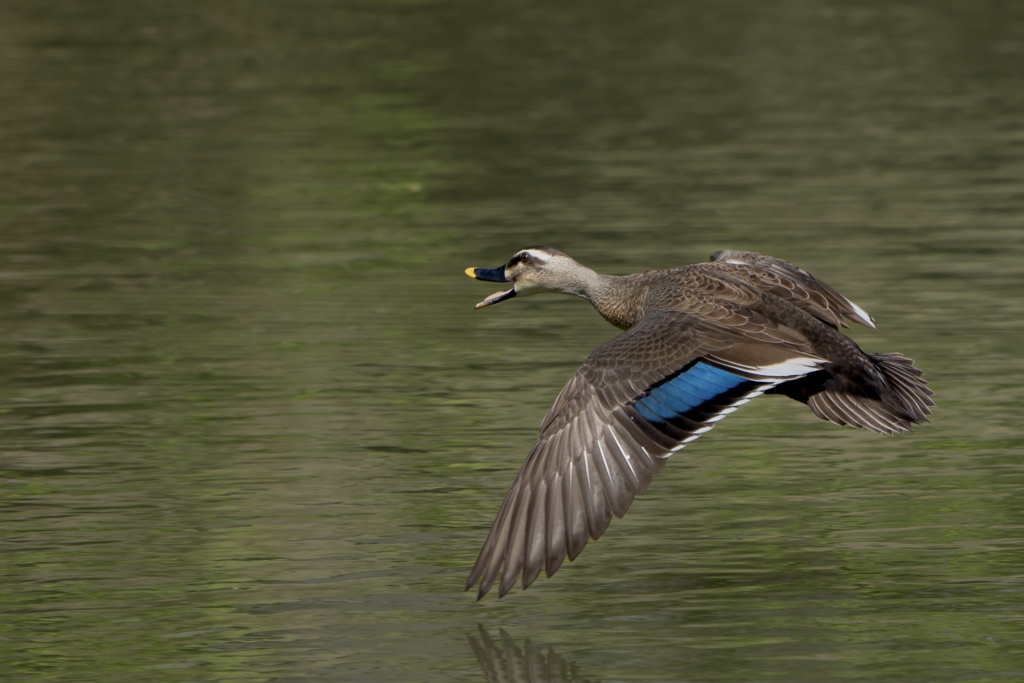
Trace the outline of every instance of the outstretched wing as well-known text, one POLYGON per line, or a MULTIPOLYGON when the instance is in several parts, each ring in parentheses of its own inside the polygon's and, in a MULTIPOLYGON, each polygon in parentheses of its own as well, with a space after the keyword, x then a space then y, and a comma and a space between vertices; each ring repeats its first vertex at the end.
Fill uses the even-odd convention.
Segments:
POLYGON ((846 327, 843 317, 872 329, 876 326, 868 313, 825 283, 802 269, 783 260, 757 253, 731 250, 714 252, 711 256, 712 263, 736 266, 731 272, 761 290, 772 294, 795 305, 810 314, 836 327, 846 327))
POLYGON ((773 386, 811 373, 822 363, 792 331, 778 326, 755 313, 720 302, 712 316, 670 309, 651 312, 637 325, 595 350, 563 389, 541 425, 541 435, 508 492, 468 580, 467 590, 480 581, 478 597, 485 595, 500 573, 499 598, 508 592, 521 574, 524 588, 530 585, 543 568, 550 577, 567 557, 575 560, 589 538, 598 538, 609 525, 612 514, 622 517, 636 495, 645 490, 668 456, 713 427, 715 422, 773 386))

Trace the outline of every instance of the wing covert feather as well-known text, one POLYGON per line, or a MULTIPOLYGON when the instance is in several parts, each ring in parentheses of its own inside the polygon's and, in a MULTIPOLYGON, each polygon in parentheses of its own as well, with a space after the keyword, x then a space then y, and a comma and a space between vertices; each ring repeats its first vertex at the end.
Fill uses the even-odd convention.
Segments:
POLYGON ((780 259, 758 253, 730 250, 713 252, 710 264, 701 264, 706 267, 733 266, 729 273, 740 278, 759 289, 791 303, 834 327, 847 327, 844 318, 870 328, 875 328, 873 318, 863 309, 842 295, 830 286, 799 267, 780 259))

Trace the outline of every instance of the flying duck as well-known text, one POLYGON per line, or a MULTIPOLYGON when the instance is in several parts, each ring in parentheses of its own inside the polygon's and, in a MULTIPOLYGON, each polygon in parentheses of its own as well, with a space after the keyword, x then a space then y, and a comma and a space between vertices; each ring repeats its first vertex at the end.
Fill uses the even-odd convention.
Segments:
POLYGON ((561 391, 542 422, 541 433, 506 496, 466 584, 467 591, 479 582, 478 600, 488 592, 500 574, 499 597, 505 596, 521 575, 524 589, 544 570, 550 578, 566 558, 574 561, 589 539, 601 537, 613 515, 621 517, 671 455, 711 429, 716 422, 760 394, 782 394, 806 404, 818 418, 883 434, 907 432, 914 424, 927 422, 933 395, 912 360, 899 354, 868 354, 840 330, 848 320, 874 329, 874 321, 864 310, 809 273, 783 260, 751 252, 718 250, 707 263, 622 276, 601 275, 554 248, 534 245, 517 251, 507 263, 496 268, 469 268, 464 272, 478 280, 511 284, 475 305, 479 309, 518 297, 545 292, 571 294, 588 300, 603 318, 625 332, 596 348, 561 391))

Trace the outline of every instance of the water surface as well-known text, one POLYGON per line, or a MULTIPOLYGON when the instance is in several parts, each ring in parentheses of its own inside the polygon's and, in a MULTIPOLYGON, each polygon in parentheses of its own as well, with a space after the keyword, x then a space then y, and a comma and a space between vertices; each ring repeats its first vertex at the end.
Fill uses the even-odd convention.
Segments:
POLYGON ((646 3, 642 6, 517 2, 182 3, 45 1, 0 9, 0 400, 0 669, 10 681, 484 681, 543 665, 570 681, 1006 681, 1024 677, 1024 453, 1021 335, 1024 330, 1024 12, 1006 3, 646 3), (615 332, 578 299, 533 297, 474 312, 492 286, 465 279, 466 265, 496 266, 522 245, 555 245, 601 271, 619 274, 704 260, 716 248, 751 249, 790 259, 822 277, 876 316, 878 331, 851 331, 868 351, 904 351, 926 369, 938 400, 933 423, 899 439, 834 428, 783 398, 758 399, 679 454, 625 518, 550 581, 479 604, 461 588, 504 492, 533 442, 540 418, 579 362, 615 332))

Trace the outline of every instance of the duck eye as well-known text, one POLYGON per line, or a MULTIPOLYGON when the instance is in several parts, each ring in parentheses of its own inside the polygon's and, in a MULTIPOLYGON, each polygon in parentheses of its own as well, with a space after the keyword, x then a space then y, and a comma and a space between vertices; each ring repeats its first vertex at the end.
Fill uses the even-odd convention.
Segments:
POLYGON ((528 253, 522 253, 520 256, 520 260, 522 263, 526 263, 530 261, 530 254, 528 253))

